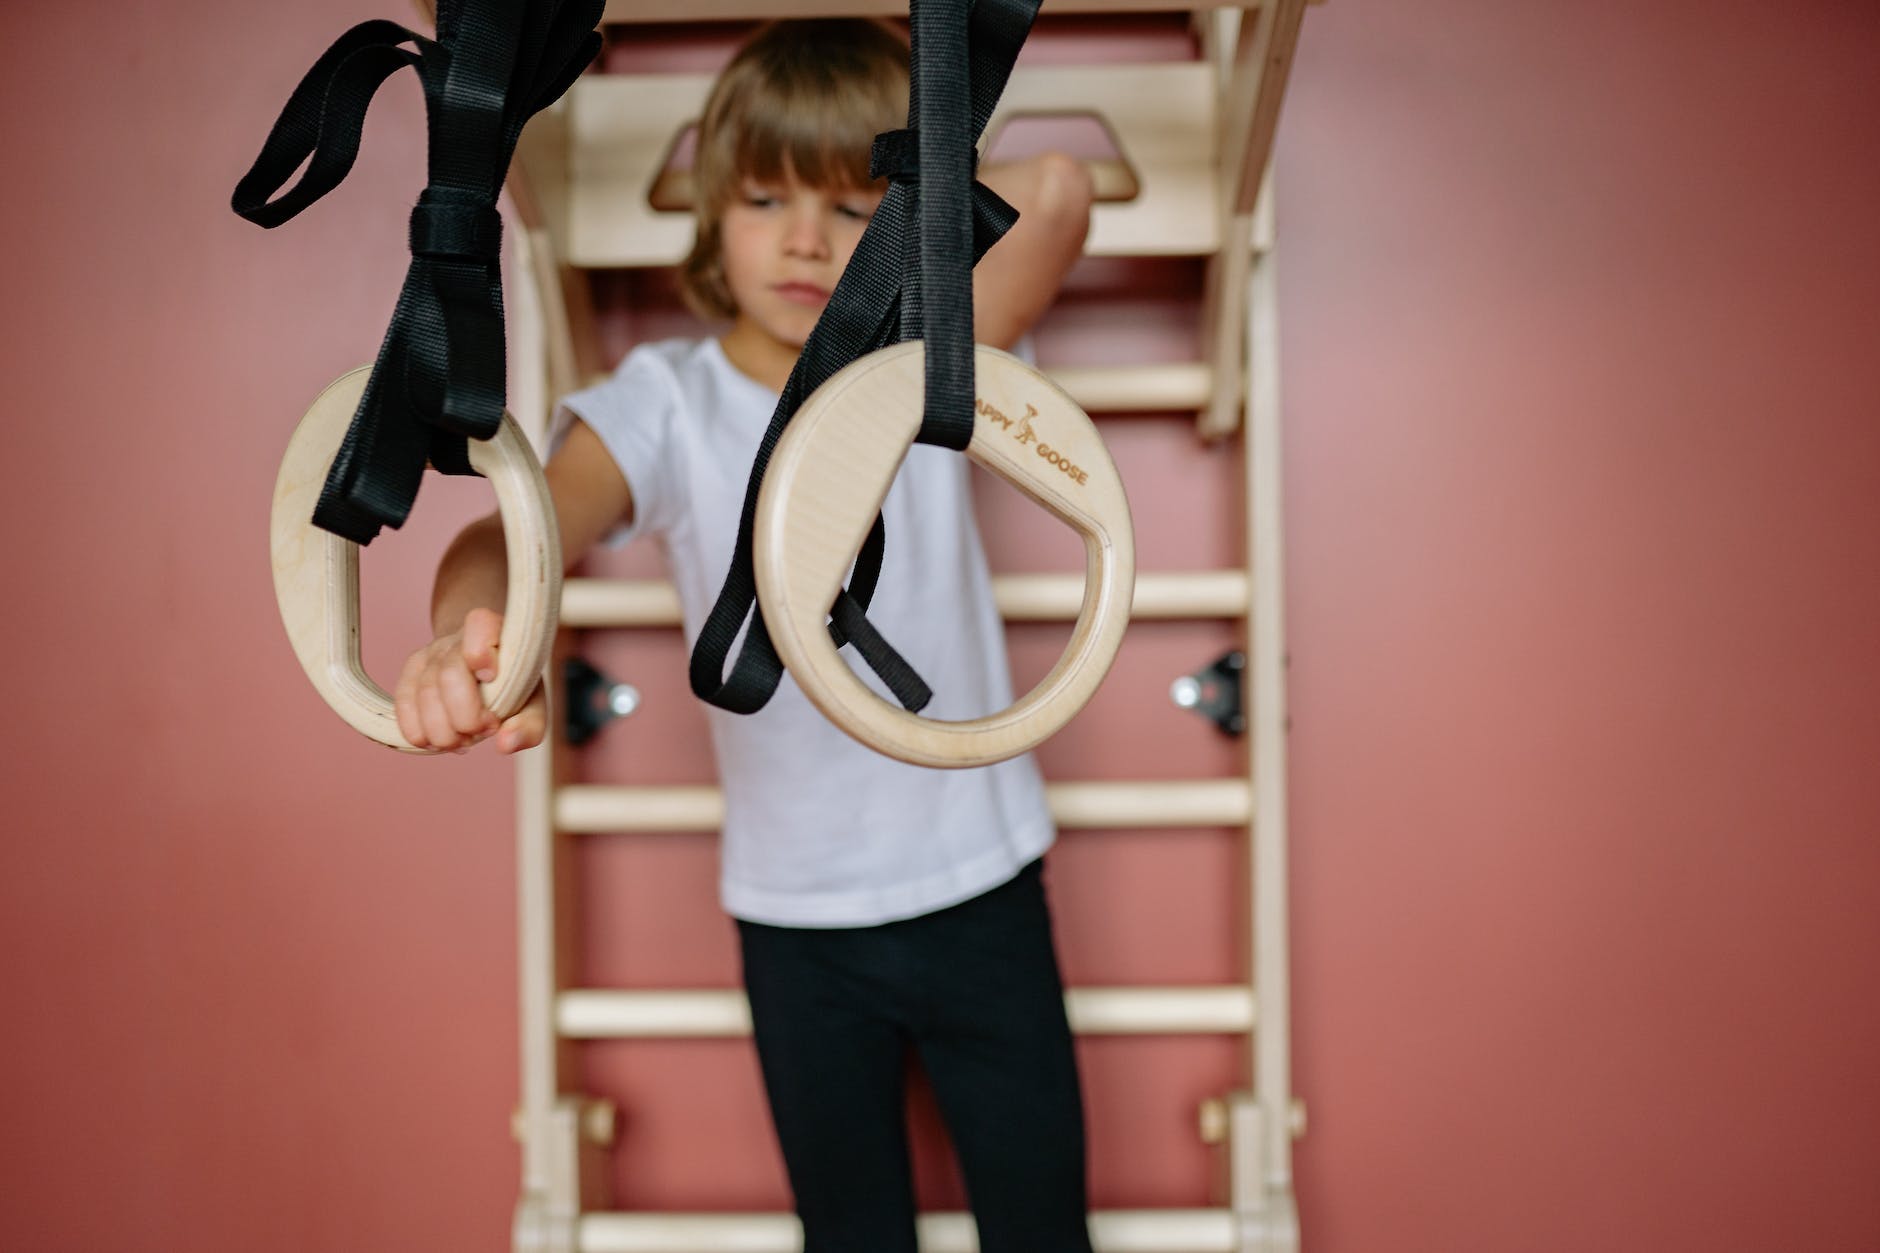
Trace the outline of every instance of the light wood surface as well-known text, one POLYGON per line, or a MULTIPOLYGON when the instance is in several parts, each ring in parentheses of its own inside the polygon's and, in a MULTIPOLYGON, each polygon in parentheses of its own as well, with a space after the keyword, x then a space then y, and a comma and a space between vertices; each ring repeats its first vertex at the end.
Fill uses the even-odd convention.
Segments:
MULTIPOLYGON (((325 477, 366 387, 370 367, 360 367, 330 384, 305 415, 291 439, 276 482, 271 527, 273 571, 278 605, 293 648, 311 682, 331 707, 352 727, 378 742, 407 752, 418 752, 398 730, 390 696, 365 672, 360 659, 358 546, 313 526, 311 520, 325 477)), ((558 534, 541 467, 516 424, 507 414, 495 438, 469 443, 471 465, 493 485, 511 560, 497 678, 481 687, 486 705, 501 718, 516 712, 529 697, 540 677, 554 638, 562 571, 558 534)))
POLYGON ((1142 414, 1192 411, 1205 404, 1215 387, 1213 371, 1206 363, 1146 363, 1096 366, 1057 366, 1046 371, 1088 414, 1109 413, 1142 414))
MULTIPOLYGON (((563 583, 561 625, 571 628, 644 627, 677 627, 682 619, 676 587, 662 579, 570 578, 563 583)), ((1250 578, 1244 570, 1138 573, 1131 612, 1132 620, 1209 619, 1238 619, 1245 616, 1250 578)), ((1005 621, 1068 621, 1076 618, 1082 605, 1084 576, 1080 573, 994 574, 992 584, 995 601, 1005 621)))
MULTIPOLYGON (((1276 1234, 1275 1245, 1295 1251, 1299 1245, 1299 1225, 1292 1185, 1292 1142, 1303 1130, 1304 1111, 1292 1087, 1290 1008, 1288 740, 1289 730, 1283 527, 1282 394, 1280 374, 1278 249, 1261 251, 1253 268, 1247 300, 1250 379, 1247 431, 1243 446, 1247 501, 1247 550, 1254 580, 1247 629, 1250 776, 1256 786, 1250 885, 1253 921, 1249 966, 1258 998, 1267 1013, 1252 1041, 1252 1104, 1258 1116, 1237 1119, 1230 1140, 1230 1166, 1237 1176, 1235 1209, 1276 1234)), ((1261 198, 1270 236, 1273 192, 1270 180, 1261 198)))
POLYGON ((1234 67, 1228 77, 1221 105, 1221 177, 1229 214, 1251 214, 1259 197, 1272 154, 1281 109, 1308 0, 1272 0, 1241 15, 1234 67))
POLYGON ((1083 707, 1109 669, 1129 619, 1135 576, 1133 529, 1120 477, 1090 418, 1043 374, 1003 351, 982 346, 975 351, 976 423, 967 455, 1074 528, 1086 542, 1086 582, 1083 604, 1065 653, 1037 687, 1001 713, 956 723, 921 717, 884 701, 851 670, 827 633, 828 612, 922 420, 924 345, 913 341, 878 350, 837 372, 805 402, 776 446, 760 492, 754 529, 753 560, 760 601, 774 644, 804 693, 832 722, 862 743, 911 764, 950 768, 989 764, 1025 752, 1053 734, 1083 707))
MULTIPOLYGON (((803 1240, 799 1219, 788 1213, 664 1213, 615 1211, 584 1214, 580 1220, 576 1248, 584 1253, 799 1253, 803 1240)), ((1191 1209, 1092 1210, 1088 1219, 1094 1253, 1237 1253, 1274 1247, 1242 1243, 1243 1226, 1233 1209, 1191 1209)), ((972 1215, 961 1212, 922 1212, 917 1219, 918 1253, 977 1253, 979 1247, 972 1215)))
MULTIPOLYGON (((654 990, 573 989, 557 997, 556 1024, 562 1036, 577 1039, 720 1038, 747 1036, 752 1031, 748 1000, 742 991, 711 989, 654 990)), ((1257 1019, 1253 989, 1244 985, 1166 985, 1162 986, 1071 988, 1064 995, 1071 1030, 1078 1035, 1230 1034, 1252 1031, 1257 1019)))
MULTIPOLYGON (((1231 779, 1077 782, 1050 783, 1045 790, 1053 819, 1060 828, 1088 830, 1105 829, 1223 827, 1245 826, 1251 818, 1254 797, 1247 778, 1231 779)), ((724 813, 721 789, 705 785, 672 786, 579 784, 556 788, 551 824, 554 829, 570 834, 603 834, 633 832, 716 832, 721 827, 724 813)))
MULTIPOLYGON (((1088 162, 1100 190, 1084 251, 1091 256, 1196 256, 1214 253, 1221 239, 1216 71, 1202 62, 1165 62, 1092 66, 1023 66, 1014 72, 986 129, 986 144, 996 148, 1000 131, 1017 118, 1096 117, 1112 137, 1119 155, 1088 162)), ((530 152, 546 149, 552 139, 564 145, 568 187, 552 206, 566 212, 568 262, 586 268, 676 265, 690 249, 694 233, 689 180, 666 168, 679 139, 700 114, 713 78, 704 74, 590 74, 569 91, 566 119, 544 124, 551 138, 536 140, 530 152)))
POLYGON ((1220 245, 1221 225, 1214 190, 1217 178, 1217 84, 1212 68, 1198 61, 1026 67, 1013 72, 985 131, 988 152, 997 148, 1003 126, 1020 117, 1089 116, 1100 120, 1135 179, 1137 194, 1127 202, 1094 204, 1084 253, 1089 256, 1195 256, 1212 254, 1220 245))

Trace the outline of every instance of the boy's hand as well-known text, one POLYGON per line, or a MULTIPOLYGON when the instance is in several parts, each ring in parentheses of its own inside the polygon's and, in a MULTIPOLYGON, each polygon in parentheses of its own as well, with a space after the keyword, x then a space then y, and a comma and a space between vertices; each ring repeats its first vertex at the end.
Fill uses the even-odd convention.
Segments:
POLYGON ((462 752, 494 735, 499 751, 511 753, 542 743, 546 729, 546 700, 539 687, 520 711, 500 723, 484 704, 478 684, 495 678, 503 615, 488 609, 473 609, 466 616, 461 631, 442 636, 412 654, 403 667, 393 695, 398 728, 414 747, 462 752))

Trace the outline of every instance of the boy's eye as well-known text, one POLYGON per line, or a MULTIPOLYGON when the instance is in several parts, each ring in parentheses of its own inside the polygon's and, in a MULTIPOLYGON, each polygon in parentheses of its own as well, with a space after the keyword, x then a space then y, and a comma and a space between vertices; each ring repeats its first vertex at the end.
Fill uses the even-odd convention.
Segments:
POLYGON ((865 222, 871 219, 874 211, 877 206, 877 202, 871 201, 845 201, 837 203, 837 211, 843 216, 853 220, 865 222))

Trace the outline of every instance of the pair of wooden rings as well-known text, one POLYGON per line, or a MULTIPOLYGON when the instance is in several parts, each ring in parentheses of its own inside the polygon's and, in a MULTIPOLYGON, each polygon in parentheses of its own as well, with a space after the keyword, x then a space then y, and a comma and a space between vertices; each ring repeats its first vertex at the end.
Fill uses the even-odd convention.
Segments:
MULTIPOLYGON (((1087 414, 1048 378, 1008 354, 983 346, 976 351, 976 424, 967 455, 1068 523, 1086 541, 1086 593, 1071 640, 1059 662, 1033 690, 1003 712, 958 723, 922 717, 890 704, 865 685, 839 655, 828 633, 828 613, 922 421, 924 369, 921 343, 880 349, 836 373, 801 406, 773 453, 758 500, 753 562, 760 600, 777 651, 811 701, 844 731, 871 748, 915 765, 949 768, 985 765, 1026 752, 1053 734, 1083 707, 1107 673, 1129 620, 1134 585, 1133 529, 1119 475, 1087 414)), ((277 599, 296 654, 315 688, 351 726, 383 744, 417 752, 398 731, 390 699, 360 664, 357 546, 313 527, 309 520, 328 468, 365 386, 368 370, 359 369, 332 384, 295 431, 276 485, 271 538, 277 599)), ((498 676, 483 687, 485 703, 500 718, 522 707, 539 681, 553 643, 562 570, 555 516, 538 461, 507 415, 496 438, 470 444, 472 465, 494 485, 511 562, 498 676)))

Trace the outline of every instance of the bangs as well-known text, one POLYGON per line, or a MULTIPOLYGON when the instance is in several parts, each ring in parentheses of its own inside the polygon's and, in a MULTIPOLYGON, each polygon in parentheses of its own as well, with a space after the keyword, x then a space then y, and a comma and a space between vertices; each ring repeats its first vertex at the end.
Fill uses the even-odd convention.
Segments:
POLYGON ((904 103, 899 117, 892 109, 858 108, 852 91, 841 91, 835 83, 792 82, 758 84, 746 104, 731 167, 737 176, 777 182, 790 176, 812 187, 847 191, 870 186, 870 153, 875 136, 904 122, 904 103))
POLYGON ((724 71, 702 118, 696 174, 704 214, 714 217, 737 194, 740 179, 776 180, 791 177, 811 186, 845 191, 871 186, 868 168, 874 137, 905 125, 908 103, 907 44, 888 27, 859 18, 777 22, 761 31, 724 71))

